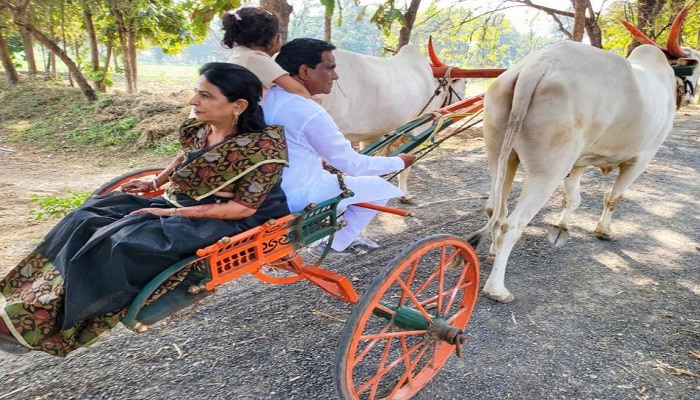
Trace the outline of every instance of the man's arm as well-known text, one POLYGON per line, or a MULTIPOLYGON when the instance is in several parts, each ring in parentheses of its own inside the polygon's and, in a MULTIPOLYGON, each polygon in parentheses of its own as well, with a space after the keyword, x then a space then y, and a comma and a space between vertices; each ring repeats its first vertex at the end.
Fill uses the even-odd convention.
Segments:
POLYGON ((351 144, 342 134, 327 112, 323 111, 311 117, 308 122, 304 132, 309 142, 320 156, 331 166, 347 174, 357 176, 374 176, 386 174, 400 170, 405 167, 405 161, 400 157, 367 156, 358 153, 353 149, 351 144))

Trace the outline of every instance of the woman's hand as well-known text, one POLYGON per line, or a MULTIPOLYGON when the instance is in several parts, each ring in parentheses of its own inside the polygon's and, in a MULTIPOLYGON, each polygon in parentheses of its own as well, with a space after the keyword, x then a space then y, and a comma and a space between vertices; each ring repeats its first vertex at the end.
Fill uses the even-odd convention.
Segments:
POLYGON ((133 211, 128 215, 141 215, 149 213, 158 216, 173 216, 173 211, 177 209, 173 208, 158 208, 151 207, 147 208, 144 208, 133 211))
POLYGON ((129 193, 143 193, 151 191, 154 189, 152 180, 148 180, 134 179, 122 185, 120 189, 124 192, 129 193))

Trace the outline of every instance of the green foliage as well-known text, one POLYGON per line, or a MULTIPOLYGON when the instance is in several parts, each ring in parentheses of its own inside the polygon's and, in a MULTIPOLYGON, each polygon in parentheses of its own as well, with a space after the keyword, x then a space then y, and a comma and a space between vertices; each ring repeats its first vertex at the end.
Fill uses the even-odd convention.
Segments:
POLYGON ((335 9, 336 0, 320 0, 320 3, 324 6, 325 10, 325 16, 330 17, 332 17, 335 9))
POLYGON ((242 5, 240 0, 187 0, 182 3, 183 10, 189 10, 189 17, 191 21, 193 33, 201 38, 207 35, 211 21, 218 15, 220 15, 227 11, 233 10, 238 8, 242 5))
POLYGON ((100 148, 125 145, 138 139, 141 133, 133 129, 137 123, 136 117, 129 117, 111 122, 95 125, 88 128, 87 131, 74 131, 69 133, 65 138, 68 142, 83 146, 88 146, 100 148))
POLYGON ((40 196, 35 194, 30 197, 30 202, 36 204, 35 208, 29 211, 29 215, 35 215, 35 220, 44 220, 63 217, 68 213, 82 204, 90 196, 90 192, 76 192, 69 189, 66 195, 62 196, 40 196))
POLYGON ((626 55, 627 50, 633 39, 629 32, 622 24, 618 22, 618 19, 625 19, 625 11, 622 6, 617 4, 608 9, 607 18, 599 22, 603 39, 602 41, 603 49, 617 53, 624 56, 626 55))
MULTIPOLYGON (((621 18, 637 26, 636 6, 632 11, 629 5, 614 2, 606 11, 604 17, 600 19, 604 49, 626 56, 633 39, 630 33, 619 21, 621 18)), ((644 33, 663 47, 667 45, 668 34, 673 20, 676 16, 684 2, 672 2, 666 4, 653 24, 644 29, 644 33)), ((693 7, 687 15, 682 28, 682 46, 696 49, 700 48, 700 14, 697 7, 693 7)))
POLYGON ((81 69, 84 73, 87 79, 92 81, 96 81, 103 82, 105 86, 110 87, 114 85, 112 78, 112 74, 108 71, 94 71, 89 63, 82 63, 81 69))
MULTIPOLYGON (((410 42, 422 49, 427 49, 428 38, 432 36, 433 42, 441 60, 447 64, 465 68, 491 68, 508 67, 531 50, 524 39, 515 29, 511 23, 500 14, 495 14, 486 18, 474 16, 469 9, 462 7, 438 8, 434 5, 418 14, 410 42)), ((393 34, 387 39, 391 45, 398 42, 398 34, 393 34)))
MULTIPOLYGON (((338 20, 332 31, 332 42, 338 47, 345 50, 372 55, 380 55, 385 42, 381 32, 373 23, 365 19, 366 7, 358 4, 353 0, 341 0, 336 7, 343 10, 343 18, 338 20)), ((313 37, 322 38, 324 34, 324 18, 325 8, 319 3, 306 2, 299 6, 295 6, 289 27, 289 38, 302 37, 313 37)))
POLYGON ((176 154, 181 151, 181 145, 177 142, 174 141, 168 144, 163 144, 159 145, 149 148, 150 152, 157 155, 172 155, 176 154))
POLYGON ((395 22, 399 23, 401 26, 405 26, 406 22, 402 10, 396 8, 394 0, 389 0, 384 3, 379 4, 375 12, 370 19, 377 27, 383 31, 386 36, 390 36, 392 27, 395 22))

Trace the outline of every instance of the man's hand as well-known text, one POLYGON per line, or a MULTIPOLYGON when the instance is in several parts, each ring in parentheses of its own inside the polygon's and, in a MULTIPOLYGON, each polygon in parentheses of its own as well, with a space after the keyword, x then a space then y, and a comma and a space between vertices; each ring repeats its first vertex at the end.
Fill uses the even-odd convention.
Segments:
POLYGON ((402 153, 396 155, 403 160, 405 169, 414 163, 416 159, 416 156, 412 154, 402 153))

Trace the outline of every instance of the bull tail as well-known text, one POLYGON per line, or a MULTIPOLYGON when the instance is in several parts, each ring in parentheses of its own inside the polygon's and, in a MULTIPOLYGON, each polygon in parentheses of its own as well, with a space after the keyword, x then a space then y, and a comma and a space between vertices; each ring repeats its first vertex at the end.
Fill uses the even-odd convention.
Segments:
POLYGON ((504 134, 497 165, 497 171, 492 196, 494 203, 493 205, 494 209, 487 223, 484 227, 470 235, 465 239, 474 247, 476 247, 485 233, 492 230, 501 213, 504 202, 502 201, 508 160, 514 148, 514 143, 516 136, 520 131, 538 84, 545 75, 547 70, 546 66, 539 66, 537 69, 521 71, 515 80, 513 88, 513 98, 510 112, 504 134))

